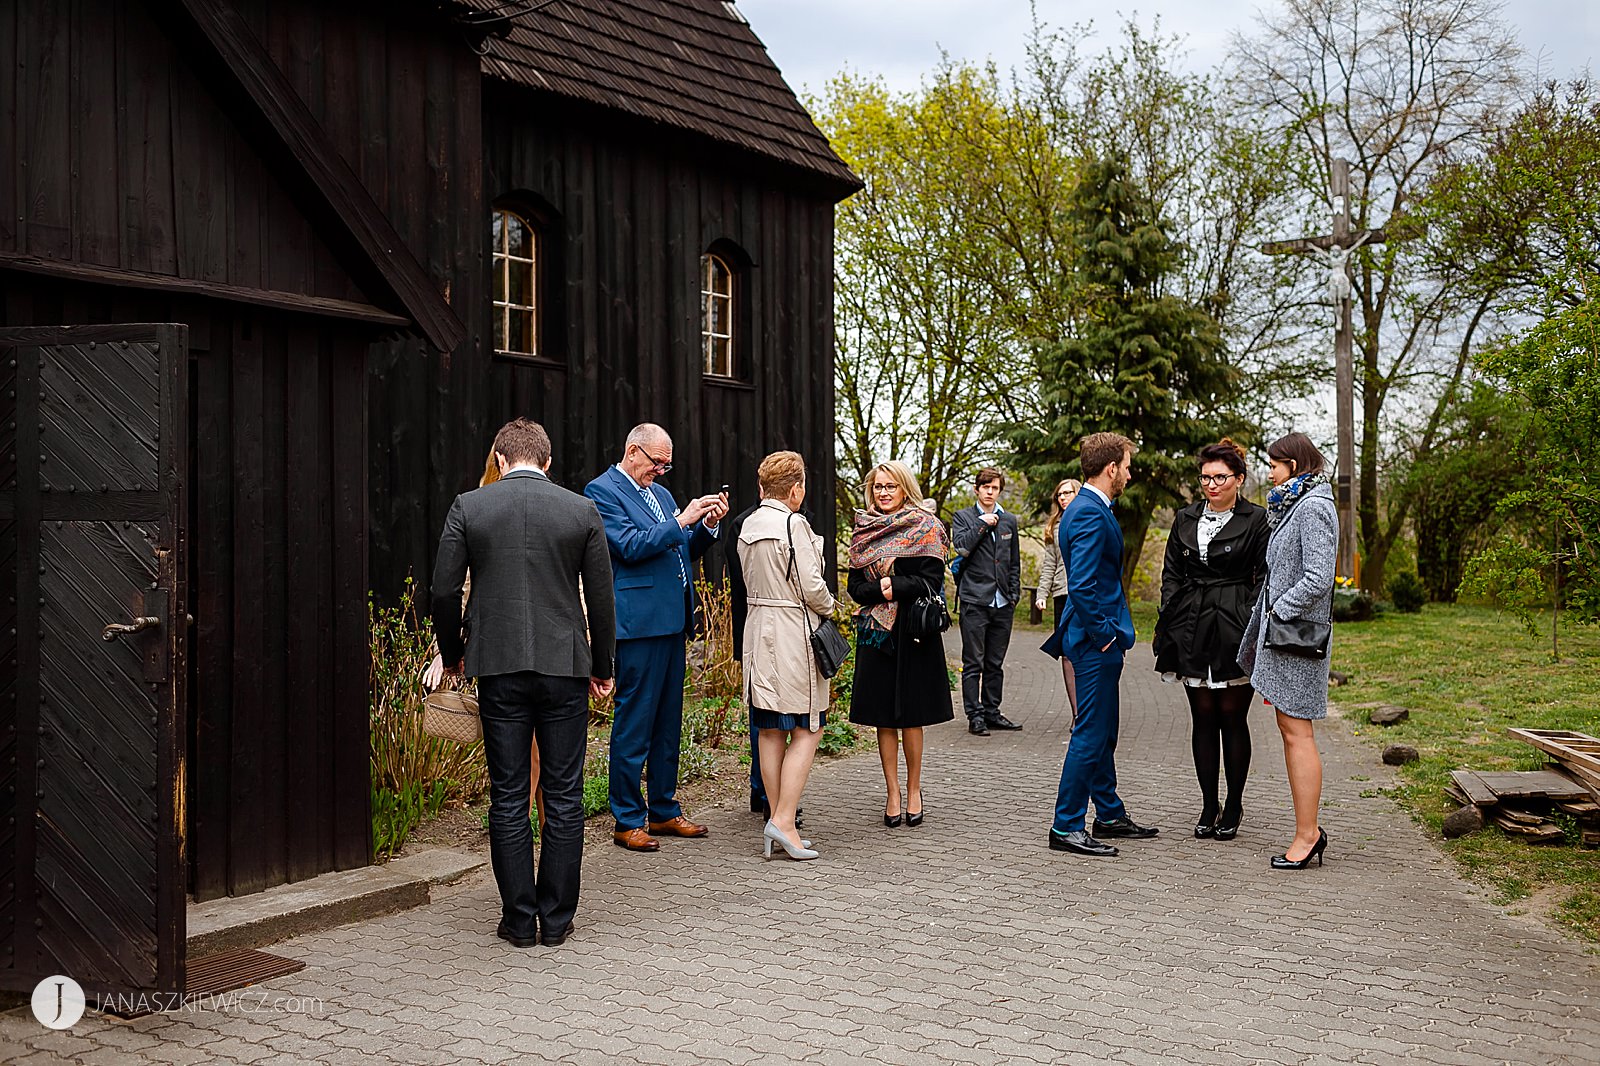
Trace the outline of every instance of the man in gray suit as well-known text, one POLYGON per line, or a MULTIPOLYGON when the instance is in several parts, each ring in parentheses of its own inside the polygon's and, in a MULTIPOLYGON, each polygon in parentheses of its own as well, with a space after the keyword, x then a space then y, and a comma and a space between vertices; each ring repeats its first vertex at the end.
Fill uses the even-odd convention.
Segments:
POLYGON ((558 945, 568 937, 578 901, 583 834, 582 775, 587 736, 588 696, 609 694, 613 686, 615 619, 611 569, 604 530, 594 503, 549 481, 551 445, 544 428, 521 418, 501 428, 492 446, 502 479, 457 497, 446 518, 432 582, 432 620, 447 673, 476 677, 490 787, 491 862, 503 903, 498 935, 519 948, 535 944, 558 945), (536 879, 529 819, 530 745, 538 737, 547 823, 542 827, 538 875, 536 879), (473 589, 465 623, 462 618, 462 589, 470 569, 473 589))
POLYGON ((1003 664, 1012 632, 1015 608, 1021 597, 1018 520, 998 506, 1005 475, 995 468, 983 468, 976 477, 976 503, 955 513, 952 519, 952 542, 962 561, 956 585, 960 602, 959 619, 963 650, 962 693, 970 734, 987 737, 991 729, 1014 730, 1022 728, 999 711, 1003 693, 1003 664))

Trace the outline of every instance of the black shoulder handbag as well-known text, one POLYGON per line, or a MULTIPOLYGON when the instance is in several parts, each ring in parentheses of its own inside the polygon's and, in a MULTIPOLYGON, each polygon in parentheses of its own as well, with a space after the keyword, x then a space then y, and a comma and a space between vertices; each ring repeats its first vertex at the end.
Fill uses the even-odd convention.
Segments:
POLYGON ((929 581, 927 591, 908 603, 902 605, 901 610, 906 612, 901 628, 905 634, 912 637, 928 636, 945 632, 950 628, 951 622, 946 602, 941 589, 936 589, 929 581))
MULTIPOLYGON (((850 653, 850 645, 831 619, 819 616, 817 625, 810 633, 810 643, 818 669, 826 678, 832 678, 838 673, 850 653)), ((796 558, 792 529, 792 521, 785 520, 791 554, 787 577, 795 578, 796 558)), ((809 614, 813 613, 805 603, 802 595, 800 606, 809 614)))
POLYGON ((1332 630, 1332 620, 1322 621, 1307 619, 1284 620, 1278 617, 1268 609, 1265 619, 1264 647, 1286 654, 1311 659, 1326 659, 1328 652, 1332 630))

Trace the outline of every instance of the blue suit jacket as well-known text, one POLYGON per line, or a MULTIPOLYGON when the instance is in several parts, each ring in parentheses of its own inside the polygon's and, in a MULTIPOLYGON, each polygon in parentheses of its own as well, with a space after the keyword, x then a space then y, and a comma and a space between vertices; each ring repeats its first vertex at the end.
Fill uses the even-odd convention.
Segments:
POLYGON ((648 487, 666 519, 658 523, 634 483, 614 465, 588 484, 583 494, 593 501, 602 519, 612 566, 616 606, 616 639, 623 640, 673 635, 688 631, 693 615, 692 561, 703 555, 716 536, 701 523, 686 531, 673 516, 679 510, 670 493, 658 483, 648 487), (678 562, 692 580, 686 596, 678 562))
POLYGON ((1123 535, 1110 507, 1093 491, 1080 491, 1068 506, 1058 525, 1058 545, 1068 573, 1068 599, 1056 630, 1042 649, 1054 656, 1066 655, 1071 658, 1099 650, 1111 642, 1125 651, 1134 645, 1135 633, 1127 601, 1122 588, 1123 535))

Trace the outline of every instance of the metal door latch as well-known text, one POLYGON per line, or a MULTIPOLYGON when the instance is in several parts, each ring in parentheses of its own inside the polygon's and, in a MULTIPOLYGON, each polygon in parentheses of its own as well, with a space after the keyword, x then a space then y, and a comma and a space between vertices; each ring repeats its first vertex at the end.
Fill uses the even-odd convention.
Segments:
POLYGON ((136 633, 146 629, 160 627, 161 619, 155 616, 136 616, 131 624, 107 624, 102 633, 102 639, 108 642, 115 640, 118 636, 136 633))

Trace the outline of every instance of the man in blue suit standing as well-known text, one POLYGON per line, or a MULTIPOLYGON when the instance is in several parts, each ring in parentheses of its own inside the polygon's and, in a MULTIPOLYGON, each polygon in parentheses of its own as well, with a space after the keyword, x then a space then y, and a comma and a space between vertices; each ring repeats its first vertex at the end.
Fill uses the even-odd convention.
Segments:
POLYGON ((585 486, 584 494, 595 503, 603 522, 611 559, 616 602, 616 695, 610 747, 609 800, 615 820, 614 843, 634 851, 658 851, 656 836, 706 837, 709 829, 687 819, 675 798, 679 767, 686 643, 694 614, 693 565, 718 535, 718 524, 729 508, 724 495, 698 497, 679 511, 669 491, 654 482, 672 468, 672 440, 661 426, 645 422, 629 432, 622 460, 585 486), (648 766, 648 805, 639 783, 648 766))
POLYGON ((1067 654, 1076 672, 1078 711, 1061 776, 1054 823, 1049 835, 1049 848, 1093 856, 1115 856, 1119 850, 1098 837, 1146 838, 1155 836, 1159 830, 1134 823, 1118 796, 1114 757, 1119 725, 1119 683, 1126 651, 1134 645, 1135 633, 1122 583, 1123 539, 1111 502, 1129 485, 1134 444, 1122 435, 1102 431, 1085 437, 1079 450, 1085 489, 1068 506, 1058 525, 1060 553, 1068 568, 1068 601, 1055 634, 1044 648, 1054 654, 1067 654), (1093 836, 1084 829, 1090 799, 1096 808, 1093 836))

